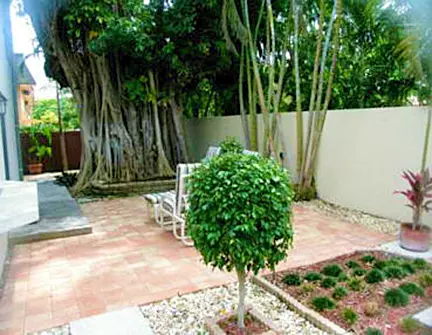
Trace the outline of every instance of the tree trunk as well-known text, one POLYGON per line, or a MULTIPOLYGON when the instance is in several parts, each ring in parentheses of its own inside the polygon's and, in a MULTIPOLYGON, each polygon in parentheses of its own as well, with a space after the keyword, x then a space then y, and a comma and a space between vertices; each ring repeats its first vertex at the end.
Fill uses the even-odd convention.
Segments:
POLYGON ((237 315, 238 327, 243 330, 245 329, 245 325, 244 321, 245 317, 245 306, 246 288, 245 283, 246 285, 246 274, 244 270, 245 269, 240 270, 236 270, 237 274, 239 287, 239 299, 238 310, 237 315))
POLYGON ((428 105, 427 117, 427 121, 425 131, 425 139, 422 156, 421 171, 424 171, 426 167, 427 159, 429 150, 430 140, 431 127, 432 111, 432 107, 428 105))
POLYGON ((61 103, 61 99, 58 82, 57 84, 56 82, 56 91, 57 107, 58 115, 59 135, 61 152, 62 164, 62 172, 70 170, 69 169, 68 164, 68 160, 66 147, 66 143, 63 128, 61 107, 62 109, 61 103))

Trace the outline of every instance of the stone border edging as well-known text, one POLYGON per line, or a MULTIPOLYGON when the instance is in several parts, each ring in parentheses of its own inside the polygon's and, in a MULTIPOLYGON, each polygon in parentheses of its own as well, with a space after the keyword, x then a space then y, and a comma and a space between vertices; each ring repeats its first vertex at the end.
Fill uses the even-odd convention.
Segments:
MULTIPOLYGON (((266 325, 270 329, 261 335, 278 335, 283 333, 272 321, 267 318, 261 313, 249 305, 246 310, 248 314, 250 314, 253 318, 266 325)), ((205 328, 209 331, 210 335, 225 335, 226 333, 219 327, 218 322, 223 319, 231 317, 236 312, 233 312, 222 318, 215 318, 206 320, 205 324, 205 328)))
POLYGON ((321 315, 315 311, 307 307, 298 301, 293 297, 268 281, 261 277, 253 276, 251 279, 253 283, 259 286, 268 292, 278 297, 288 305, 292 309, 297 313, 305 318, 319 328, 323 330, 332 334, 341 335, 345 335, 352 334, 348 331, 347 331, 331 321, 321 315))

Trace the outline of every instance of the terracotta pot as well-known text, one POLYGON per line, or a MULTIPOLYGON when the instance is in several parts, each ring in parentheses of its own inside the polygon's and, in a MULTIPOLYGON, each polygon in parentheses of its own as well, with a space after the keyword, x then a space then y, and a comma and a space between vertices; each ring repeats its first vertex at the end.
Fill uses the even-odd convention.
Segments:
POLYGON ((28 169, 30 174, 41 174, 43 169, 43 164, 41 163, 38 163, 34 164, 28 164, 28 169))
POLYGON ((426 252, 430 249, 431 243, 431 238, 432 236, 430 227, 423 225, 414 229, 412 223, 402 223, 400 231, 400 246, 405 249, 410 251, 419 252, 426 252))

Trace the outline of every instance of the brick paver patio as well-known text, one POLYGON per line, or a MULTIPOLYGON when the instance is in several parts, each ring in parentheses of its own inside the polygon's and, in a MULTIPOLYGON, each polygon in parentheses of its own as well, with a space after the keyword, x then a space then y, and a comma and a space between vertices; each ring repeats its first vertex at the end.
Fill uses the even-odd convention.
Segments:
MULTIPOLYGON (((93 234, 15 246, 12 251, 10 266, 7 270, 5 285, 0 297, 0 334, 20 334, 61 325, 80 318, 162 299, 234 281, 233 275, 215 271, 204 265, 195 249, 186 247, 169 232, 164 231, 148 218, 150 211, 140 197, 95 202, 83 205, 83 210, 93 227, 93 234)), ((390 236, 377 233, 362 227, 319 214, 298 206, 295 209, 295 247, 287 261, 280 265, 280 269, 311 263, 362 248, 374 246, 395 239, 390 236)))

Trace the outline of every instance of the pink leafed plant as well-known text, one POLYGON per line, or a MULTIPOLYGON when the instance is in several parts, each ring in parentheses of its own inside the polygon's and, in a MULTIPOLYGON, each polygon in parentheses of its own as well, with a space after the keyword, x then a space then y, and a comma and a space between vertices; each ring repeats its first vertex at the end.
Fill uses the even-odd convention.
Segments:
POLYGON ((428 198, 432 198, 432 178, 428 168, 419 173, 414 173, 408 170, 402 173, 402 177, 407 180, 410 185, 410 189, 403 191, 395 191, 395 194, 402 194, 407 198, 409 202, 408 207, 412 208, 413 212, 413 229, 421 227, 421 222, 420 222, 423 211, 427 212, 432 210, 432 200, 427 200, 428 198))

